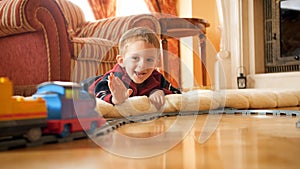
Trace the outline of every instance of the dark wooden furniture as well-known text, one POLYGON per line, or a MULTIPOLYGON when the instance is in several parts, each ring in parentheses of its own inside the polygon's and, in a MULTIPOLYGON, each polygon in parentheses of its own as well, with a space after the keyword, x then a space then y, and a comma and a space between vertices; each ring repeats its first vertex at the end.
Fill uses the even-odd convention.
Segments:
POLYGON ((199 61, 201 61, 200 65, 202 69, 202 85, 205 86, 207 85, 207 73, 205 68, 206 62, 206 28, 210 26, 208 22, 206 20, 197 18, 176 18, 164 17, 159 19, 159 20, 161 27, 161 36, 163 52, 163 64, 165 72, 169 72, 168 55, 168 38, 176 38, 176 39, 185 37, 194 36, 198 36, 199 38, 199 52, 201 60, 199 61))

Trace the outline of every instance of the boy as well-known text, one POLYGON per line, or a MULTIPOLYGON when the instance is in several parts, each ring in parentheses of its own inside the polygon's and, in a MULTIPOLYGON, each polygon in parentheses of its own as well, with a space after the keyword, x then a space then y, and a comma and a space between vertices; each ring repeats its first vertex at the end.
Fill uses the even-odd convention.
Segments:
POLYGON ((114 105, 121 104, 130 96, 140 96, 145 95, 149 97, 151 103, 159 110, 165 104, 165 95, 172 94, 181 93, 178 89, 174 88, 155 68, 159 62, 160 50, 160 44, 157 35, 147 28, 137 27, 139 28, 134 28, 126 32, 121 38, 119 44, 120 55, 116 57, 118 63, 114 67, 112 70, 108 71, 105 75, 98 79, 91 85, 90 89, 95 95, 97 97, 105 101, 114 105))

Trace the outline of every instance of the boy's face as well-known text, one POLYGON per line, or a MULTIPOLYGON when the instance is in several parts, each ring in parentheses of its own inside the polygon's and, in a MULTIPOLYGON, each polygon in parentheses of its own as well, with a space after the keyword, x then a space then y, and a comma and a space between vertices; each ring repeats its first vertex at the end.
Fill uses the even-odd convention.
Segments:
POLYGON ((137 84, 140 84, 144 82, 150 76, 157 65, 158 61, 158 49, 154 47, 155 46, 151 44, 141 40, 139 41, 131 42, 128 46, 124 55, 125 56, 117 56, 118 63, 123 67, 124 67, 127 73, 133 82, 137 84))

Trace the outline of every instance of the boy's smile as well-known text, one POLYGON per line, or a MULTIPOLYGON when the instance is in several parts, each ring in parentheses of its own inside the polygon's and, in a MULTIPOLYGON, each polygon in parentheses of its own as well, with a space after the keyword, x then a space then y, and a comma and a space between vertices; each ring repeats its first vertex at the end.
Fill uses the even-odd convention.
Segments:
POLYGON ((143 76, 147 75, 147 72, 135 72, 136 76, 139 76, 137 77, 142 79, 143 77, 143 76))

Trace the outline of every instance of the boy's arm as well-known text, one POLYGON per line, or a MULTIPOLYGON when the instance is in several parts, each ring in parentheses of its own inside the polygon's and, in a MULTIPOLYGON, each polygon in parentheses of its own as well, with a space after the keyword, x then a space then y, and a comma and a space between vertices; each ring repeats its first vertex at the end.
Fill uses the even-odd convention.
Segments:
POLYGON ((161 76, 161 85, 162 89, 166 95, 169 94, 181 94, 181 91, 178 89, 172 86, 170 82, 167 81, 164 77, 165 76, 161 76))
POLYGON ((102 79, 97 84, 95 88, 95 96, 109 103, 114 105, 123 103, 131 94, 132 93, 132 89, 127 89, 122 81, 112 73, 111 73, 109 74, 108 74, 102 79))
POLYGON ((150 93, 149 97, 150 101, 157 109, 158 111, 165 103, 165 97, 163 96, 170 94, 179 94, 181 93, 180 90, 179 90, 175 88, 165 79, 163 75, 157 76, 160 77, 160 89, 155 89, 150 93))
POLYGON ((132 89, 127 89, 126 87, 119 77, 114 77, 116 76, 112 73, 110 73, 110 75, 108 77, 108 86, 112 96, 111 97, 111 102, 114 104, 120 104, 124 102, 132 93, 133 92, 132 89))
POLYGON ((112 101, 112 95, 109 88, 108 83, 108 76, 104 76, 102 80, 97 83, 95 87, 95 96, 100 99, 105 101, 111 104, 113 104, 112 101))

